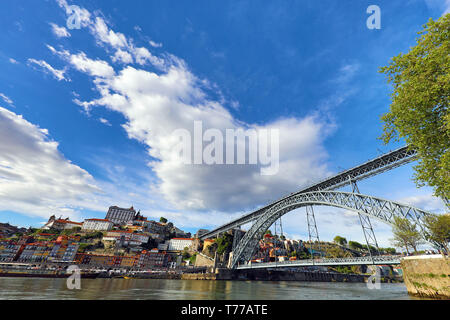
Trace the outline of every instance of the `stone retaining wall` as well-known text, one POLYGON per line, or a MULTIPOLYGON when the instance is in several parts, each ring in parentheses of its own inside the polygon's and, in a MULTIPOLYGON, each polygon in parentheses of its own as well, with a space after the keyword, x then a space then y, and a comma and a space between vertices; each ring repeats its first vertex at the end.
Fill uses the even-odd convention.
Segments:
POLYGON ((402 259, 401 264, 403 270, 404 282, 407 288, 409 294, 425 297, 450 299, 450 258, 439 255, 428 255, 422 256, 409 257, 402 259))

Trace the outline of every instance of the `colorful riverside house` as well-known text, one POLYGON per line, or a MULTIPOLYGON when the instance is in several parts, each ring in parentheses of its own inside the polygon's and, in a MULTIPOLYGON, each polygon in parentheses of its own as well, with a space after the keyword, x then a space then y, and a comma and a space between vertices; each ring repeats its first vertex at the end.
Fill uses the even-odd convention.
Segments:
POLYGON ((1 241, 0 244, 0 262, 11 262, 16 261, 21 254, 25 246, 24 244, 20 244, 16 242, 12 241, 1 241))
POLYGON ((122 258, 121 265, 119 266, 127 268, 133 267, 135 266, 138 259, 138 257, 136 256, 123 256, 122 258))
POLYGON ((82 265, 88 265, 96 267, 121 268, 119 267, 130 268, 136 266, 139 256, 122 256, 106 255, 90 254, 80 253, 76 253, 75 258, 75 262, 82 265))
POLYGON ((152 268, 165 267, 167 266, 169 261, 170 261, 170 255, 169 255, 165 252, 160 252, 159 253, 157 249, 155 250, 156 249, 149 251, 142 251, 142 253, 138 256, 137 267, 142 268, 152 268))
POLYGON ((22 252, 17 260, 19 262, 29 262, 33 263, 42 262, 46 262, 54 246, 54 243, 37 242, 35 243, 30 243, 25 245, 22 252))

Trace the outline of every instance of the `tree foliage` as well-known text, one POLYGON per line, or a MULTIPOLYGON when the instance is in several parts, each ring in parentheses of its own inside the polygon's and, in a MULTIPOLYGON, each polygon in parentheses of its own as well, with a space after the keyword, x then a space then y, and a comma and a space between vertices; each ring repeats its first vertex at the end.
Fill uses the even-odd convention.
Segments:
POLYGON ((392 101, 389 112, 381 116, 384 123, 384 133, 381 137, 386 144, 393 140, 405 139, 406 143, 418 153, 418 164, 414 167, 415 172, 414 179, 418 186, 429 185, 433 187, 435 195, 446 199, 450 199, 450 115, 449 111, 450 93, 450 14, 447 14, 435 22, 431 18, 420 33, 416 45, 406 54, 402 53, 392 59, 388 66, 380 68, 380 72, 387 76, 387 81, 394 87, 391 96, 392 101))
POLYGON ((167 223, 168 220, 164 217, 160 217, 160 222, 163 223, 167 223))
POLYGON ((337 236, 332 240, 336 243, 340 245, 346 245, 347 243, 347 242, 346 238, 339 236, 337 236))
POLYGON ((417 253, 417 246, 423 243, 423 237, 417 229, 415 224, 406 218, 394 217, 394 223, 392 232, 394 237, 391 241, 395 247, 407 249, 406 250, 409 255, 409 248, 413 248, 414 252, 417 253))
POLYGON ((424 223, 428 239, 439 244, 444 248, 447 253, 449 252, 450 232, 450 214, 446 214, 444 215, 432 215, 424 217, 424 223))
POLYGON ((363 245, 358 242, 354 241, 349 241, 349 243, 348 243, 350 248, 354 250, 361 250, 363 249, 363 245))
POLYGON ((217 247, 217 252, 218 254, 229 253, 232 249, 233 240, 233 236, 227 233, 226 232, 223 236, 218 238, 216 242, 218 246, 217 247))

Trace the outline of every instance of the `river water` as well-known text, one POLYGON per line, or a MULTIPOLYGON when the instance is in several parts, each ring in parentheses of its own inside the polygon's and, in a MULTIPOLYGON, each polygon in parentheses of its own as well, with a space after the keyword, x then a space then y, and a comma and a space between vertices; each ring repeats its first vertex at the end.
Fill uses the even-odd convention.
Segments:
POLYGON ((213 300, 246 300, 250 299, 261 300, 272 300, 347 299, 386 300, 403 300, 412 299, 407 293, 405 284, 382 284, 380 289, 368 289, 365 283, 346 283, 275 281, 223 281, 189 280, 143 279, 81 279, 81 290, 68 290, 66 284, 66 279, 24 278, 0 278, 0 299, 87 299, 91 300, 100 299, 118 299, 122 300, 133 299, 164 300, 168 299, 183 300, 200 300, 204 299, 213 300))

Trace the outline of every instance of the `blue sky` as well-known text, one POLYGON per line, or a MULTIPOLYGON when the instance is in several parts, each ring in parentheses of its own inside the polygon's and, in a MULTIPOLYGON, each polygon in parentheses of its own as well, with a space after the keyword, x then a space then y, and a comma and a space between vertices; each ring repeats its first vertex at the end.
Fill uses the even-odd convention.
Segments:
MULTIPOLYGON (((166 217, 188 231, 212 227, 333 173, 353 166, 404 144, 400 142, 385 147, 378 138, 382 132, 380 116, 390 108, 389 87, 377 70, 392 57, 414 45, 417 33, 429 18, 439 18, 450 6, 446 0, 376 1, 272 1, 265 3, 258 1, 202 1, 190 2, 168 1, 101 1, 30 0, 26 1, 3 1, 0 5, 0 161, 0 221, 23 226, 38 226, 52 214, 68 216, 75 220, 91 217, 103 217, 110 205, 133 206, 152 218, 166 217), (269 178, 255 175, 255 168, 248 166, 227 168, 215 166, 181 167, 173 164, 168 156, 167 131, 189 125, 188 119, 200 119, 210 128, 246 127, 280 128, 280 174, 269 178), (366 27, 367 7, 376 3, 381 9, 381 30, 370 30, 366 27), (82 7, 81 29, 67 29, 68 4, 82 7)), ((360 183, 360 192, 411 204, 435 212, 443 212, 442 201, 431 196, 432 190, 428 188, 417 189, 412 181, 412 164, 360 183)), ((354 217, 339 209, 325 208, 318 214, 319 231, 324 239, 331 239, 339 232, 351 239, 362 241, 362 235, 354 217)), ((285 231, 293 237, 304 237, 306 230, 304 212, 299 210, 286 216, 285 231)), ((389 227, 377 224, 381 244, 388 245, 389 227)))

